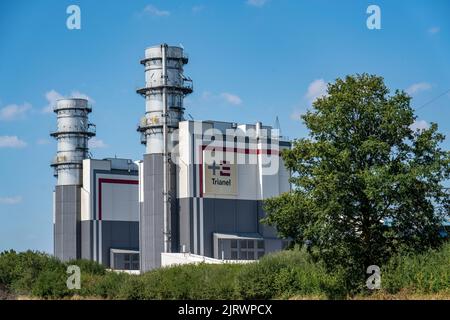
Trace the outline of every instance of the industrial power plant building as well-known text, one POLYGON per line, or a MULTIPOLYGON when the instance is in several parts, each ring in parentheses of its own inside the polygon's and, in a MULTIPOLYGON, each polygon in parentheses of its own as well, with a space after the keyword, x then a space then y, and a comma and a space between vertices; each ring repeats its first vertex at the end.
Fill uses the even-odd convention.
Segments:
POLYGON ((57 181, 54 193, 54 255, 64 261, 81 258, 97 261, 112 269, 146 271, 173 263, 183 263, 187 261, 208 261, 212 262, 254 260, 269 252, 280 250, 287 245, 287 240, 278 238, 274 228, 261 224, 264 214, 262 200, 290 191, 290 172, 286 169, 280 156, 282 150, 290 147, 290 142, 282 138, 277 129, 257 123, 251 125, 216 121, 184 120, 183 98, 193 91, 192 81, 184 75, 183 69, 188 60, 182 48, 164 45, 147 48, 141 64, 145 67, 146 86, 136 91, 145 98, 145 113, 138 127, 145 150, 142 160, 110 158, 98 160, 89 158, 88 140, 96 134, 95 126, 88 122, 88 115, 92 110, 86 99, 59 99, 54 108, 58 123, 57 130, 52 134, 58 141, 57 155, 52 163, 57 181))

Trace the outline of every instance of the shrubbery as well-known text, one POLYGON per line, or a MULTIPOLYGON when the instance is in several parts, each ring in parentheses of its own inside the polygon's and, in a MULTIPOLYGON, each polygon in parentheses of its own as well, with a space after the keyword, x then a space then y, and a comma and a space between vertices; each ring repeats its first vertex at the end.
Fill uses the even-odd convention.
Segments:
POLYGON ((81 287, 80 291, 75 292, 81 296, 90 297, 98 297, 108 299, 115 299, 120 298, 120 292, 125 286, 128 280, 131 276, 125 273, 107 272, 102 276, 98 275, 86 274, 82 272, 81 279, 81 287))
POLYGON ((81 273, 86 273, 92 275, 103 275, 107 272, 104 266, 95 262, 94 261, 81 259, 82 260, 73 260, 66 263, 68 265, 76 265, 80 267, 81 273))
POLYGON ((68 276, 66 272, 68 265, 77 265, 81 268, 82 282, 90 284, 81 288, 87 288, 81 292, 86 295, 92 291, 92 295, 97 295, 100 286, 94 285, 87 280, 93 277, 97 277, 98 282, 104 281, 102 276, 106 278, 104 267, 94 262, 86 260, 79 260, 63 263, 51 256, 45 253, 29 251, 20 253, 13 251, 7 251, 0 254, 0 284, 2 284, 10 291, 15 294, 22 295, 31 295, 44 298, 60 298, 73 295, 74 291, 67 288, 66 282, 68 276))
POLYGON ((445 245, 439 250, 432 250, 426 253, 419 255, 398 256, 392 259, 382 270, 382 286, 388 293, 396 293, 401 290, 421 294, 435 293, 443 291, 450 293, 450 243, 445 245))
MULTIPOLYGON (((307 252, 299 250, 291 250, 265 256, 258 263, 214 265, 210 264, 188 265, 157 269, 139 276, 106 271, 104 267, 90 261, 80 260, 63 263, 46 254, 32 251, 18 253, 13 251, 0 253, 0 286, 6 287, 11 293, 47 298, 68 298, 74 295, 92 298, 119 299, 281 299, 295 297, 336 298, 345 298, 349 293, 345 285, 344 273, 337 270, 329 274, 322 264, 312 260, 307 252), (67 265, 78 265, 81 269, 81 290, 68 290, 66 286, 67 275, 66 271, 67 265)), ((401 290, 418 293, 450 292, 450 244, 446 244, 440 251, 432 251, 421 255, 397 256, 382 268, 382 287, 386 292, 395 293, 401 290)))
POLYGON ((244 299, 262 299, 287 298, 298 295, 305 296, 318 296, 330 298, 344 297, 345 291, 341 277, 342 272, 337 272, 333 274, 327 273, 321 264, 313 262, 308 254, 302 251, 285 251, 272 255, 268 255, 262 258, 259 262, 243 266, 238 276, 237 287, 240 297, 244 299))
POLYGON ((36 279, 31 286, 31 293, 33 296, 49 298, 60 298, 71 295, 71 293, 66 284, 67 276, 65 272, 65 268, 60 266, 54 269, 44 270, 40 272, 36 279))
POLYGON ((229 299, 238 298, 235 291, 236 281, 236 277, 242 266, 229 264, 223 265, 199 264, 201 265, 187 265, 161 269, 146 273, 142 276, 142 280, 145 284, 145 290, 146 294, 143 298, 170 299, 229 299))
MULTIPOLYGON (((60 296, 61 291, 58 284, 58 289, 52 290, 53 283, 44 284, 44 278, 59 279, 65 275, 65 268, 63 264, 56 259, 47 254, 29 251, 19 254, 14 251, 0 253, 0 282, 15 293, 20 294, 28 294, 35 292, 40 296, 54 296, 60 296)), ((65 285, 65 280, 63 284, 65 285)))

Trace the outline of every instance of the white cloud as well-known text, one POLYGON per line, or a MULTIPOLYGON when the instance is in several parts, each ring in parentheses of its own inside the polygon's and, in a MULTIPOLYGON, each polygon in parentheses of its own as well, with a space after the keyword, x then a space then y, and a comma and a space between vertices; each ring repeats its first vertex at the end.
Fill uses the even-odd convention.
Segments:
POLYGON ((21 140, 16 136, 0 136, 0 148, 22 148, 26 146, 27 145, 25 141, 21 140))
POLYGON ((222 101, 233 105, 241 105, 243 101, 242 100, 239 96, 231 93, 225 92, 218 94, 213 93, 209 91, 204 91, 201 95, 201 100, 210 102, 213 101, 218 102, 222 101))
POLYGON ((161 10, 156 7, 155 6, 150 4, 145 7, 143 11, 144 14, 148 14, 154 16, 161 16, 159 17, 169 16, 170 14, 170 12, 166 10, 161 10))
POLYGON ((247 5, 248 5, 256 7, 262 7, 270 0, 248 0, 246 1, 247 5))
POLYGON ((411 130, 415 131, 419 130, 420 131, 425 130, 429 128, 429 124, 424 120, 416 120, 410 127, 411 130))
POLYGON ((229 93, 223 92, 225 93, 221 93, 220 97, 223 99, 227 102, 233 105, 238 105, 242 104, 242 100, 239 96, 229 93))
POLYGON ((21 105, 13 104, 8 105, 1 109, 0 110, 0 120, 9 121, 20 119, 24 118, 27 112, 32 108, 31 104, 27 103, 25 103, 21 105))
POLYGON ((311 103, 317 99, 319 97, 328 95, 327 94, 327 83, 322 79, 317 79, 312 82, 308 87, 308 89, 305 95, 306 99, 311 103))
POLYGON ((70 95, 66 96, 63 95, 56 91, 56 90, 53 89, 47 92, 46 91, 45 97, 48 102, 48 105, 43 108, 42 111, 44 113, 49 113, 53 112, 53 108, 56 104, 56 101, 60 99, 69 98, 79 98, 86 99, 90 102, 88 103, 94 104, 95 100, 91 98, 87 95, 76 90, 72 91, 70 95))
POLYGON ((421 83, 417 83, 413 84, 406 89, 406 91, 409 95, 413 95, 422 91, 430 90, 432 88, 431 84, 430 84, 426 82, 419 82, 421 83))
POLYGON ((6 204, 11 205, 18 204, 22 202, 22 197, 20 196, 15 196, 13 197, 0 197, 0 204, 6 204))
POLYGON ((90 139, 88 143, 89 148, 94 149, 107 148, 108 146, 104 141, 95 137, 94 137, 90 139))
POLYGON ((436 26, 432 27, 428 29, 428 33, 432 35, 436 34, 440 32, 440 27, 439 27, 436 26))
POLYGON ((46 92, 45 97, 47 100, 48 101, 48 105, 42 109, 42 112, 45 113, 50 113, 52 112, 57 100, 65 98, 62 95, 56 91, 52 89, 51 91, 46 92))

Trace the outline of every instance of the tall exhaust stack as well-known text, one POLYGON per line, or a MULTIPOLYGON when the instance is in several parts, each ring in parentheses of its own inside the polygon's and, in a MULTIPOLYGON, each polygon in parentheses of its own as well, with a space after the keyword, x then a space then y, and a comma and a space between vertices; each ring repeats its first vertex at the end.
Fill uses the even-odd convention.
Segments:
POLYGON ((82 161, 89 157, 88 146, 88 140, 95 135, 95 126, 88 121, 88 114, 92 111, 86 99, 62 99, 57 101, 54 111, 57 115, 57 130, 50 135, 57 140, 57 154, 51 165, 54 169, 54 174, 57 178, 57 182, 54 193, 54 253, 56 257, 63 261, 67 261, 73 259, 77 259, 81 257, 80 249, 81 245, 80 230, 80 209, 81 203, 80 198, 80 194, 82 182, 82 161))
POLYGON ((145 58, 141 62, 145 67, 146 86, 136 91, 146 99, 146 115, 141 119, 138 130, 141 134, 141 142, 147 146, 142 167, 143 171, 141 184, 142 196, 140 206, 140 255, 141 271, 147 271, 159 267, 161 263, 161 253, 177 250, 177 243, 172 229, 176 227, 176 186, 175 165, 171 162, 172 132, 178 128, 178 124, 183 118, 184 109, 183 100, 186 95, 192 93, 192 80, 183 76, 183 66, 189 62, 183 51, 183 48, 163 44, 145 49, 145 58))

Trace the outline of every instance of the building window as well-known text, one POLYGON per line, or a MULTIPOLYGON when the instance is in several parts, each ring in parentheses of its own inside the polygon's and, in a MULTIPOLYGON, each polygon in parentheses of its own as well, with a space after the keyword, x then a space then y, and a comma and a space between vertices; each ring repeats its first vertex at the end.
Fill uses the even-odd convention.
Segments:
POLYGON ((132 270, 139 270, 140 268, 139 259, 139 255, 137 254, 133 254, 132 257, 132 270))
POLYGON ((265 251, 264 240, 246 239, 233 240, 235 239, 231 240, 230 239, 231 257, 232 260, 253 260, 258 259, 264 255, 265 251))
POLYGON ((119 270, 140 270, 139 255, 138 253, 114 253, 113 255, 114 263, 113 265, 114 269, 119 270))

